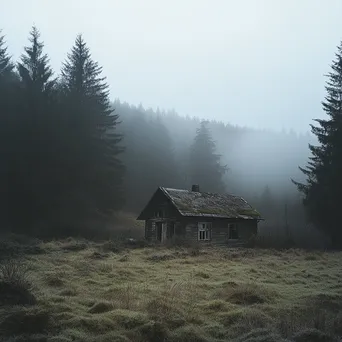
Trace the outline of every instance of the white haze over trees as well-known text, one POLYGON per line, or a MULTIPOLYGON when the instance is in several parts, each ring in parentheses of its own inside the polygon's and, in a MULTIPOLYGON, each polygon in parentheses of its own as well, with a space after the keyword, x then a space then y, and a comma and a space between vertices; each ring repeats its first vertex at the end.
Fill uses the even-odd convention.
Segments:
POLYGON ((334 49, 342 37, 342 23, 340 17, 342 2, 338 0, 243 0, 175 0, 171 2, 156 0, 113 0, 64 0, 56 1, 36 0, 7 2, 0 0, 0 21, 3 32, 10 43, 9 52, 17 61, 26 43, 27 33, 33 24, 40 29, 46 42, 45 49, 50 58, 52 68, 58 71, 77 34, 81 33, 91 48, 94 59, 101 62, 110 88, 112 101, 117 98, 137 106, 141 103, 146 107, 170 109, 174 108, 182 116, 189 115, 211 120, 217 120, 235 125, 274 130, 291 129, 306 133, 313 118, 322 117, 320 102, 324 97, 324 75, 334 55, 334 49))
MULTIPOLYGON (((82 0, 50 2, 39 0, 21 2, 19 12, 15 1, 2 6, 0 0, 2 33, 0 62, 6 64, 6 74, 1 75, 2 107, 13 120, 3 117, 3 145, 6 150, 5 170, 11 168, 24 178, 19 182, 12 177, 13 187, 6 188, 14 206, 16 195, 11 189, 23 190, 22 185, 33 181, 20 205, 24 208, 31 197, 35 212, 61 201, 66 209, 70 200, 80 213, 85 208, 103 211, 122 209, 136 214, 141 210, 158 186, 189 188, 194 182, 207 191, 226 191, 243 196, 255 206, 266 220, 261 227, 283 234, 287 225, 293 233, 304 232, 307 226, 300 195, 291 179, 304 183, 305 178, 297 166, 304 166, 310 155, 308 145, 317 143, 316 137, 309 132, 312 119, 325 116, 320 105, 325 96, 323 75, 327 73, 342 31, 342 1, 330 0, 328 5, 319 0, 286 1, 262 0, 230 1, 222 0, 212 1, 178 0, 168 3, 155 0, 99 1, 82 0), (43 69, 39 70, 43 84, 34 101, 30 98, 33 74, 31 61, 18 65, 33 20, 42 33, 41 50, 43 69), (53 177, 55 192, 43 186, 33 186, 41 181, 36 164, 25 156, 30 172, 26 173, 10 159, 14 152, 20 155, 27 148, 39 163, 47 185, 53 177), (87 57, 95 67, 89 69, 81 60, 67 55, 76 38, 92 51, 87 57), (23 137, 36 137, 35 132, 41 133, 42 141, 53 138, 54 152, 41 144, 21 146, 23 137), (59 158, 46 165, 35 149, 39 145, 45 155, 52 159, 62 147, 73 146, 74 150, 58 154, 59 158), (83 71, 90 80, 81 87, 73 82, 72 70, 80 70, 79 83, 83 82, 83 71), (102 140, 105 130, 115 131, 107 148, 102 140), (38 114, 40 127, 31 122, 31 132, 23 123, 38 114), (75 89, 66 92, 66 70, 69 82, 75 89), (53 164, 63 165, 60 173, 54 172, 53 164), (197 170, 202 166, 206 169, 207 179, 197 170), (80 177, 80 165, 86 166, 87 172, 80 177), (70 129, 69 121, 76 123, 78 130, 70 129), (57 184, 69 184, 66 193, 57 184), (49 199, 51 193, 58 193, 58 198, 49 199), (47 112, 54 121, 46 120, 47 112), (53 136, 46 133, 55 129, 53 136), (88 100, 92 107, 84 105, 88 100), (67 136, 63 127, 69 129, 67 136), (68 59, 71 67, 65 66, 68 59), (48 101, 44 96, 48 90, 48 101)), ((30 217, 33 227, 37 217, 30 217)))

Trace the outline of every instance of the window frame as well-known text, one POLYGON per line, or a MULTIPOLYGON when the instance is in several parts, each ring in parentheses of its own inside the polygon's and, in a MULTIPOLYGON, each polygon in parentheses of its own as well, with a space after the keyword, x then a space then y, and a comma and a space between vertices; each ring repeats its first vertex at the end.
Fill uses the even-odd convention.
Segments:
POLYGON ((198 232, 198 236, 197 237, 198 241, 211 241, 212 235, 212 222, 198 222, 198 226, 197 228, 198 232), (201 238, 201 232, 204 232, 204 238, 201 238), (204 224, 204 228, 203 226, 204 224))
POLYGON ((228 223, 228 240, 231 241, 235 241, 240 239, 239 234, 238 228, 238 224, 236 223, 228 223), (235 227, 236 235, 237 237, 232 238, 231 235, 231 231, 232 227, 234 229, 235 227))

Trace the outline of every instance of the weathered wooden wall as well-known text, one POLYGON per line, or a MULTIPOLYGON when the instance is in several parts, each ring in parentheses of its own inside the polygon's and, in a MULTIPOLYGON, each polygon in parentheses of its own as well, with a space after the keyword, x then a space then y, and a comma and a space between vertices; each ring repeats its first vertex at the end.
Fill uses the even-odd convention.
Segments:
MULTIPOLYGON (((153 218, 145 221, 145 239, 152 242, 156 242, 157 240, 157 234, 156 223, 159 222, 166 222, 168 230, 168 235, 170 231, 170 230, 174 223, 175 227, 175 236, 184 236, 184 225, 179 221, 175 221, 173 218, 172 220, 160 218, 153 218)), ((170 238, 169 234, 166 238, 170 238)))
MULTIPOLYGON (((213 220, 194 218, 186 218, 180 219, 171 216, 171 218, 159 218, 153 217, 150 219, 145 221, 145 239, 152 242, 157 242, 157 237, 156 222, 166 222, 168 227, 171 227, 175 223, 175 236, 183 238, 188 241, 194 243, 199 242, 204 244, 225 245, 242 245, 249 241, 250 237, 254 234, 257 234, 257 220, 243 220, 221 219, 211 219, 213 220), (212 222, 211 241, 198 241, 198 222, 212 222), (239 240, 229 240, 228 235, 229 231, 228 226, 229 223, 237 223, 239 235, 239 240)), ((167 236, 168 239, 171 236, 167 236)))
POLYGON ((145 239, 148 241, 155 241, 156 239, 156 233, 155 222, 154 222, 150 220, 146 220, 145 223, 145 239))
POLYGON ((216 245, 242 245, 246 243, 250 238, 253 234, 257 234, 257 220, 240 220, 238 221, 222 219, 212 220, 200 220, 197 219, 186 222, 186 239, 193 242, 210 243, 216 245), (198 222, 212 222, 211 241, 198 241, 198 222), (228 240, 228 223, 237 223, 238 227, 239 235, 239 240, 228 240))

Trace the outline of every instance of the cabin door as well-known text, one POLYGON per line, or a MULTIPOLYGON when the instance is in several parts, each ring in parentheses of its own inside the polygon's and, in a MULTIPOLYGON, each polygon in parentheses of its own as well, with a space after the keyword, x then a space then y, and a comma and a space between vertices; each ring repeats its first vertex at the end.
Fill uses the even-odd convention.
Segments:
POLYGON ((166 242, 167 238, 167 223, 164 223, 163 221, 162 226, 162 232, 161 241, 162 243, 166 242))
POLYGON ((160 241, 162 243, 166 241, 167 237, 167 224, 164 222, 157 222, 156 225, 156 233, 157 241, 160 241))

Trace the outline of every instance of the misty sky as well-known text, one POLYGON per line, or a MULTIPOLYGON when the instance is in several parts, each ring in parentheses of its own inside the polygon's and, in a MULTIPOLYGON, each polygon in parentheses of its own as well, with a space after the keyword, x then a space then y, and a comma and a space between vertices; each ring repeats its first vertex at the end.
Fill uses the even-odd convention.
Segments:
POLYGON ((220 120, 238 125, 278 129, 293 128, 298 131, 307 131, 312 118, 322 116, 321 103, 325 95, 323 75, 329 72, 329 67, 342 36, 342 0, 169 0, 20 0, 14 1, 0 0, 0 23, 9 45, 9 49, 14 58, 18 57, 27 43, 28 33, 33 23, 39 28, 53 67, 57 71, 74 41, 76 34, 82 33, 91 49, 93 56, 103 67, 111 88, 111 97, 137 105, 141 102, 144 107, 174 109, 180 114, 220 120))

